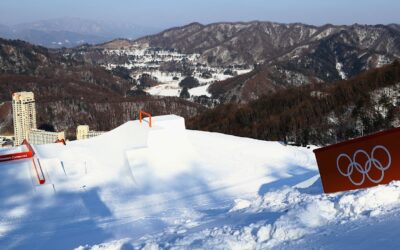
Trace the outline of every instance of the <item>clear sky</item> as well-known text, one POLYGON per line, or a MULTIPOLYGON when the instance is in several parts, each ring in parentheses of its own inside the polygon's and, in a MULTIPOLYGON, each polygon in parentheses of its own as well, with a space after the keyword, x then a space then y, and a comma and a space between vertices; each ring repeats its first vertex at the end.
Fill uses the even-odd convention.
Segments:
POLYGON ((167 27, 185 24, 196 21, 206 24, 221 21, 244 21, 257 20, 281 22, 285 23, 298 22, 319 25, 327 23, 340 24, 351 24, 355 23, 368 24, 375 24, 400 23, 400 0, 0 0, 0 24, 11 24, 62 17, 76 17, 95 20, 100 20, 159 27, 167 27))

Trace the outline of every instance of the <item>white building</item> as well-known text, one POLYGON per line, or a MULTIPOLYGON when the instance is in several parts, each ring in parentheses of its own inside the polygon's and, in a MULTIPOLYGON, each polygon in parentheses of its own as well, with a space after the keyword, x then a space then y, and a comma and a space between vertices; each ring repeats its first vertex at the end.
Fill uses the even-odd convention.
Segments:
POLYGON ((35 145, 44 144, 49 144, 53 143, 58 140, 65 140, 65 133, 63 132, 51 132, 43 130, 36 129, 32 129, 29 134, 29 137, 28 141, 32 144, 37 144, 35 145))
POLYGON ((23 140, 28 138, 30 130, 37 128, 36 119, 36 113, 34 95, 32 92, 17 92, 12 95, 13 120, 14 124, 15 146, 22 144, 23 140))
POLYGON ((105 132, 99 131, 90 131, 88 125, 79 125, 77 128, 77 132, 76 134, 77 140, 82 140, 87 139, 98 136, 104 133, 105 132))

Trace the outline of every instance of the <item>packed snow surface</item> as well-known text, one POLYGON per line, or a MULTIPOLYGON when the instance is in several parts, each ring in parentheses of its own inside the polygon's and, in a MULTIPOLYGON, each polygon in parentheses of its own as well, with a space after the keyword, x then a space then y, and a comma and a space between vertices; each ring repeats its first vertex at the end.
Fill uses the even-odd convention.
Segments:
POLYGON ((41 186, 36 183, 30 159, 0 164, 0 249, 270 249, 359 249, 398 248, 400 244, 396 237, 400 234, 397 229, 400 224, 400 182, 394 182, 388 185, 364 190, 324 195, 312 149, 285 146, 277 142, 269 142, 205 132, 185 130, 183 118, 175 116, 154 117, 152 129, 146 122, 131 121, 103 135, 88 140, 69 142, 66 146, 59 144, 33 146, 46 176, 46 184, 41 186))
MULTIPOLYGON (((182 89, 179 85, 180 81, 185 78, 179 73, 166 73, 159 71, 147 71, 146 74, 150 75, 162 83, 162 84, 148 88, 149 89, 144 90, 151 95, 164 96, 179 96, 182 89)), ((211 94, 207 90, 210 85, 218 81, 222 81, 234 77, 230 75, 226 75, 221 72, 213 74, 212 73, 212 77, 208 79, 202 78, 200 73, 194 76, 199 82, 201 86, 189 89, 190 96, 206 96, 211 97, 211 94)), ((245 74, 251 71, 251 68, 246 70, 236 70, 237 75, 245 74)))

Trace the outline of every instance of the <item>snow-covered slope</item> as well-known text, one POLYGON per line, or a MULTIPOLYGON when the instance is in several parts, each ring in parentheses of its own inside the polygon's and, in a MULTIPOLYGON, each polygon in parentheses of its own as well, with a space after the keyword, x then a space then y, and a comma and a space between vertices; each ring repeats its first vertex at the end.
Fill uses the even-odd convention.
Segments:
MULTIPOLYGON (((363 191, 327 195, 323 194, 312 149, 285 146, 277 142, 268 142, 213 133, 185 130, 183 118, 175 116, 160 116, 153 119, 154 126, 150 129, 147 123, 129 122, 108 133, 92 139, 61 144, 34 146, 45 173, 47 184, 40 186, 36 184, 29 159, 0 164, 0 249, 111 249, 154 248, 251 249, 277 247, 308 248, 320 248, 326 240, 324 232, 333 233, 338 240, 345 236, 343 229, 337 234, 334 228, 354 228, 352 221, 363 221, 363 227, 353 233, 357 235, 368 235, 370 224, 386 214, 394 213, 399 206, 400 185, 396 183, 363 191)), ((387 224, 381 220, 382 227, 387 224)))

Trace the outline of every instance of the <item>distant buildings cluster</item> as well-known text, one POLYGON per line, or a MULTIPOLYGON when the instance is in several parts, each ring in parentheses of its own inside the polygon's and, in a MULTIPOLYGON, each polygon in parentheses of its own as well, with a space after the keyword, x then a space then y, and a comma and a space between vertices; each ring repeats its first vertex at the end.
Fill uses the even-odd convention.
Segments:
MULTIPOLYGON (((61 140, 65 140, 65 131, 57 132, 46 131, 37 128, 36 111, 34 95, 32 92, 17 92, 12 95, 13 123, 14 121, 14 141, 13 145, 16 146, 21 145, 26 138, 31 144, 49 144, 61 140)), ((80 125, 77 129, 77 140, 82 140, 97 136, 105 132, 95 131, 90 131, 88 125, 80 125)), ((10 146, 10 138, 0 137, 0 146, 10 146)))
POLYGON ((31 129, 28 137, 28 141, 32 144, 37 144, 35 145, 42 144, 46 144, 53 143, 56 141, 61 140, 65 140, 65 133, 64 131, 60 132, 52 132, 43 130, 35 129, 31 129))

